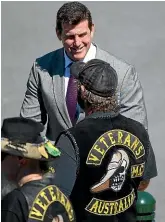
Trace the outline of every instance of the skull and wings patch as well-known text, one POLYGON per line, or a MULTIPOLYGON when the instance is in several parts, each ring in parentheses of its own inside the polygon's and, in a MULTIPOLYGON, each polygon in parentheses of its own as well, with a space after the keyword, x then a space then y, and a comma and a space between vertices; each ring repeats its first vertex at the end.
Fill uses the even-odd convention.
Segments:
POLYGON ((108 165, 107 168, 106 174, 104 175, 98 183, 91 187, 91 192, 98 193, 96 192, 101 192, 103 191, 111 188, 114 191, 120 191, 125 180, 126 173, 129 165, 129 158, 127 154, 124 150, 119 149, 119 150, 114 153, 111 160, 108 165))
POLYGON ((101 177, 99 181, 92 186, 91 185, 90 192, 95 193, 102 192, 108 189, 110 189, 115 192, 117 192, 121 190, 126 178, 126 175, 129 168, 131 168, 131 177, 133 178, 138 177, 143 175, 144 169, 144 163, 137 164, 145 154, 145 150, 143 145, 139 139, 134 135, 126 131, 118 129, 114 129, 116 130, 111 130, 105 133, 99 137, 92 147, 89 153, 85 164, 89 165, 100 166, 102 163, 107 153, 110 152, 112 156, 108 163, 106 167, 106 173, 101 177), (136 164, 132 165, 130 162, 130 152, 133 157, 136 164), (115 146, 115 151, 112 150, 115 146))
POLYGON ((87 205, 85 209, 90 213, 102 216, 116 215, 126 210, 131 207, 134 202, 135 198, 135 192, 134 187, 128 185, 130 180, 131 182, 133 178, 141 177, 143 175, 145 163, 144 161, 145 151, 144 147, 140 140, 134 135, 129 132, 123 130, 117 129, 106 132, 97 139, 90 150, 86 159, 86 165, 89 166, 90 172, 92 173, 91 177, 92 181, 89 187, 89 190, 93 197, 87 205), (114 196, 113 193, 117 193, 114 196), (122 196, 122 191, 124 192, 122 196))

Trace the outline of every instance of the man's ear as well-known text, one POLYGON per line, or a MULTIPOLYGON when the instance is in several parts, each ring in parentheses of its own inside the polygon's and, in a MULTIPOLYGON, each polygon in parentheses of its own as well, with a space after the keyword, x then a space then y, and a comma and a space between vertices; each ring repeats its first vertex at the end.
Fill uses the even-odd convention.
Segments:
POLYGON ((91 38, 93 39, 94 34, 95 30, 95 26, 96 25, 92 24, 91 31, 91 38))
POLYGON ((80 89, 81 95, 80 93, 82 99, 83 98, 84 98, 85 87, 82 85, 81 84, 80 89))
POLYGON ((85 90, 85 89, 84 85, 81 85, 80 88, 81 88, 81 92, 84 92, 85 90))
POLYGON ((59 40, 61 41, 62 40, 60 31, 57 29, 56 30, 56 34, 59 40))
POLYGON ((150 180, 144 180, 140 182, 138 189, 140 191, 145 191, 143 190, 147 189, 148 185, 149 187, 150 180))
POLYGON ((20 158, 22 159, 19 159, 19 164, 22 166, 26 165, 28 161, 28 160, 24 158, 20 158))

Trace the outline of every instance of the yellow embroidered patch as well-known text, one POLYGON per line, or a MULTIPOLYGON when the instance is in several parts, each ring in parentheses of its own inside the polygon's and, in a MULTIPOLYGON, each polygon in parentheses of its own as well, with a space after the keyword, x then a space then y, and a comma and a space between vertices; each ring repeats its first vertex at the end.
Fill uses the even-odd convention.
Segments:
POLYGON ((55 173, 55 169, 54 168, 50 166, 49 169, 49 173, 55 173))
POLYGON ((67 213, 69 220, 67 221, 71 222, 75 220, 73 208, 68 198, 54 185, 50 185, 41 190, 38 194, 33 202, 32 206, 29 213, 29 218, 38 221, 44 221, 46 220, 45 216, 50 205, 54 202, 60 203, 65 209, 67 213))
POLYGON ((134 190, 134 188, 131 192, 131 193, 124 197, 114 201, 107 201, 95 198, 92 198, 92 199, 88 205, 87 205, 85 209, 91 213, 101 216, 110 216, 118 214, 123 212, 129 208, 131 207, 134 202, 136 196, 134 190))

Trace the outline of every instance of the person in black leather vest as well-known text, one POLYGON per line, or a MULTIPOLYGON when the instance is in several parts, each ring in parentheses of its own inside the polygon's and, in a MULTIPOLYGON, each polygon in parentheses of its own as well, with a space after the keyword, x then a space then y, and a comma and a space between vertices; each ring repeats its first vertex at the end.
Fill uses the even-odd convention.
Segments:
MULTIPOLYGON (((143 125, 136 121, 125 117, 118 113, 119 109, 116 93, 118 82, 116 71, 107 63, 98 59, 94 59, 86 63, 80 62, 74 63, 71 67, 71 74, 77 79, 78 91, 78 101, 82 109, 84 109, 86 114, 86 118, 73 127, 59 135, 56 145, 62 152, 62 156, 57 162, 57 174, 61 174, 59 166, 66 166, 67 178, 75 176, 75 181, 69 182, 57 175, 57 183, 69 195, 75 211, 77 221, 80 222, 84 221, 89 222, 136 222, 136 212, 135 208, 138 188, 143 180, 145 168, 147 164, 146 160, 152 161, 152 165, 156 165, 154 153, 150 153, 150 143, 148 134, 143 125)), ((149 180, 145 184, 145 189, 149 183, 149 180)))
POLYGON ((52 183, 52 175, 48 171, 48 161, 51 161, 60 156, 60 151, 48 141, 46 141, 38 134, 43 131, 43 126, 35 121, 17 117, 15 118, 4 119, 1 131, 2 136, 1 141, 1 161, 2 171, 9 181, 14 181, 18 186, 18 187, 3 197, 1 205, 1 220, 4 222, 33 222, 37 221, 50 222, 67 222, 76 221, 75 218, 72 206, 68 198, 61 192, 59 188, 52 183))

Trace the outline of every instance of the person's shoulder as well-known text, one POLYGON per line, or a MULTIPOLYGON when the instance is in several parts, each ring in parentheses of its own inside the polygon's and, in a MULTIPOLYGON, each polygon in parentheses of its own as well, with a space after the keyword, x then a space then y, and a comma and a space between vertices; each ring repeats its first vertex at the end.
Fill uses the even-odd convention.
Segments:
POLYGON ((19 205, 26 204, 26 200, 24 196, 21 191, 17 190, 19 189, 14 189, 14 190, 7 194, 2 200, 1 205, 1 209, 7 209, 11 210, 18 206, 19 205))
POLYGON ((23 218, 27 217, 28 209, 28 205, 26 200, 24 196, 21 191, 17 190, 19 189, 15 189, 9 193, 2 199, 1 204, 1 208, 2 218, 11 217, 13 218, 14 216, 18 219, 19 217, 19 221, 22 221, 23 218), (10 213, 10 216, 7 214, 10 213))
POLYGON ((55 56, 56 56, 60 53, 63 52, 63 48, 59 48, 59 49, 49 52, 37 58, 36 61, 41 61, 48 60, 55 56))
POLYGON ((98 58, 103 60, 109 63, 110 63, 111 66, 115 69, 118 74, 120 73, 124 73, 133 66, 122 58, 120 58, 120 57, 113 54, 103 49, 96 45, 97 49, 97 51, 96 55, 98 58))
POLYGON ((118 56, 114 54, 109 52, 109 51, 103 49, 98 46, 97 47, 97 51, 98 49, 99 53, 103 54, 104 56, 107 60, 110 59, 111 60, 115 60, 125 65, 126 66, 131 66, 131 64, 127 62, 127 61, 122 58, 121 58, 118 56))
POLYGON ((61 58, 59 57, 63 57, 63 48, 58 48, 60 49, 55 50, 43 55, 43 56, 37 58, 35 62, 36 66, 38 66, 42 69, 45 70, 49 70, 52 65, 54 64, 55 60, 61 58))
POLYGON ((120 122, 121 122, 129 129, 133 132, 139 132, 143 134, 144 136, 144 134, 148 136, 148 133, 143 124, 136 120, 125 116, 121 114, 119 114, 117 118, 120 118, 120 122))

